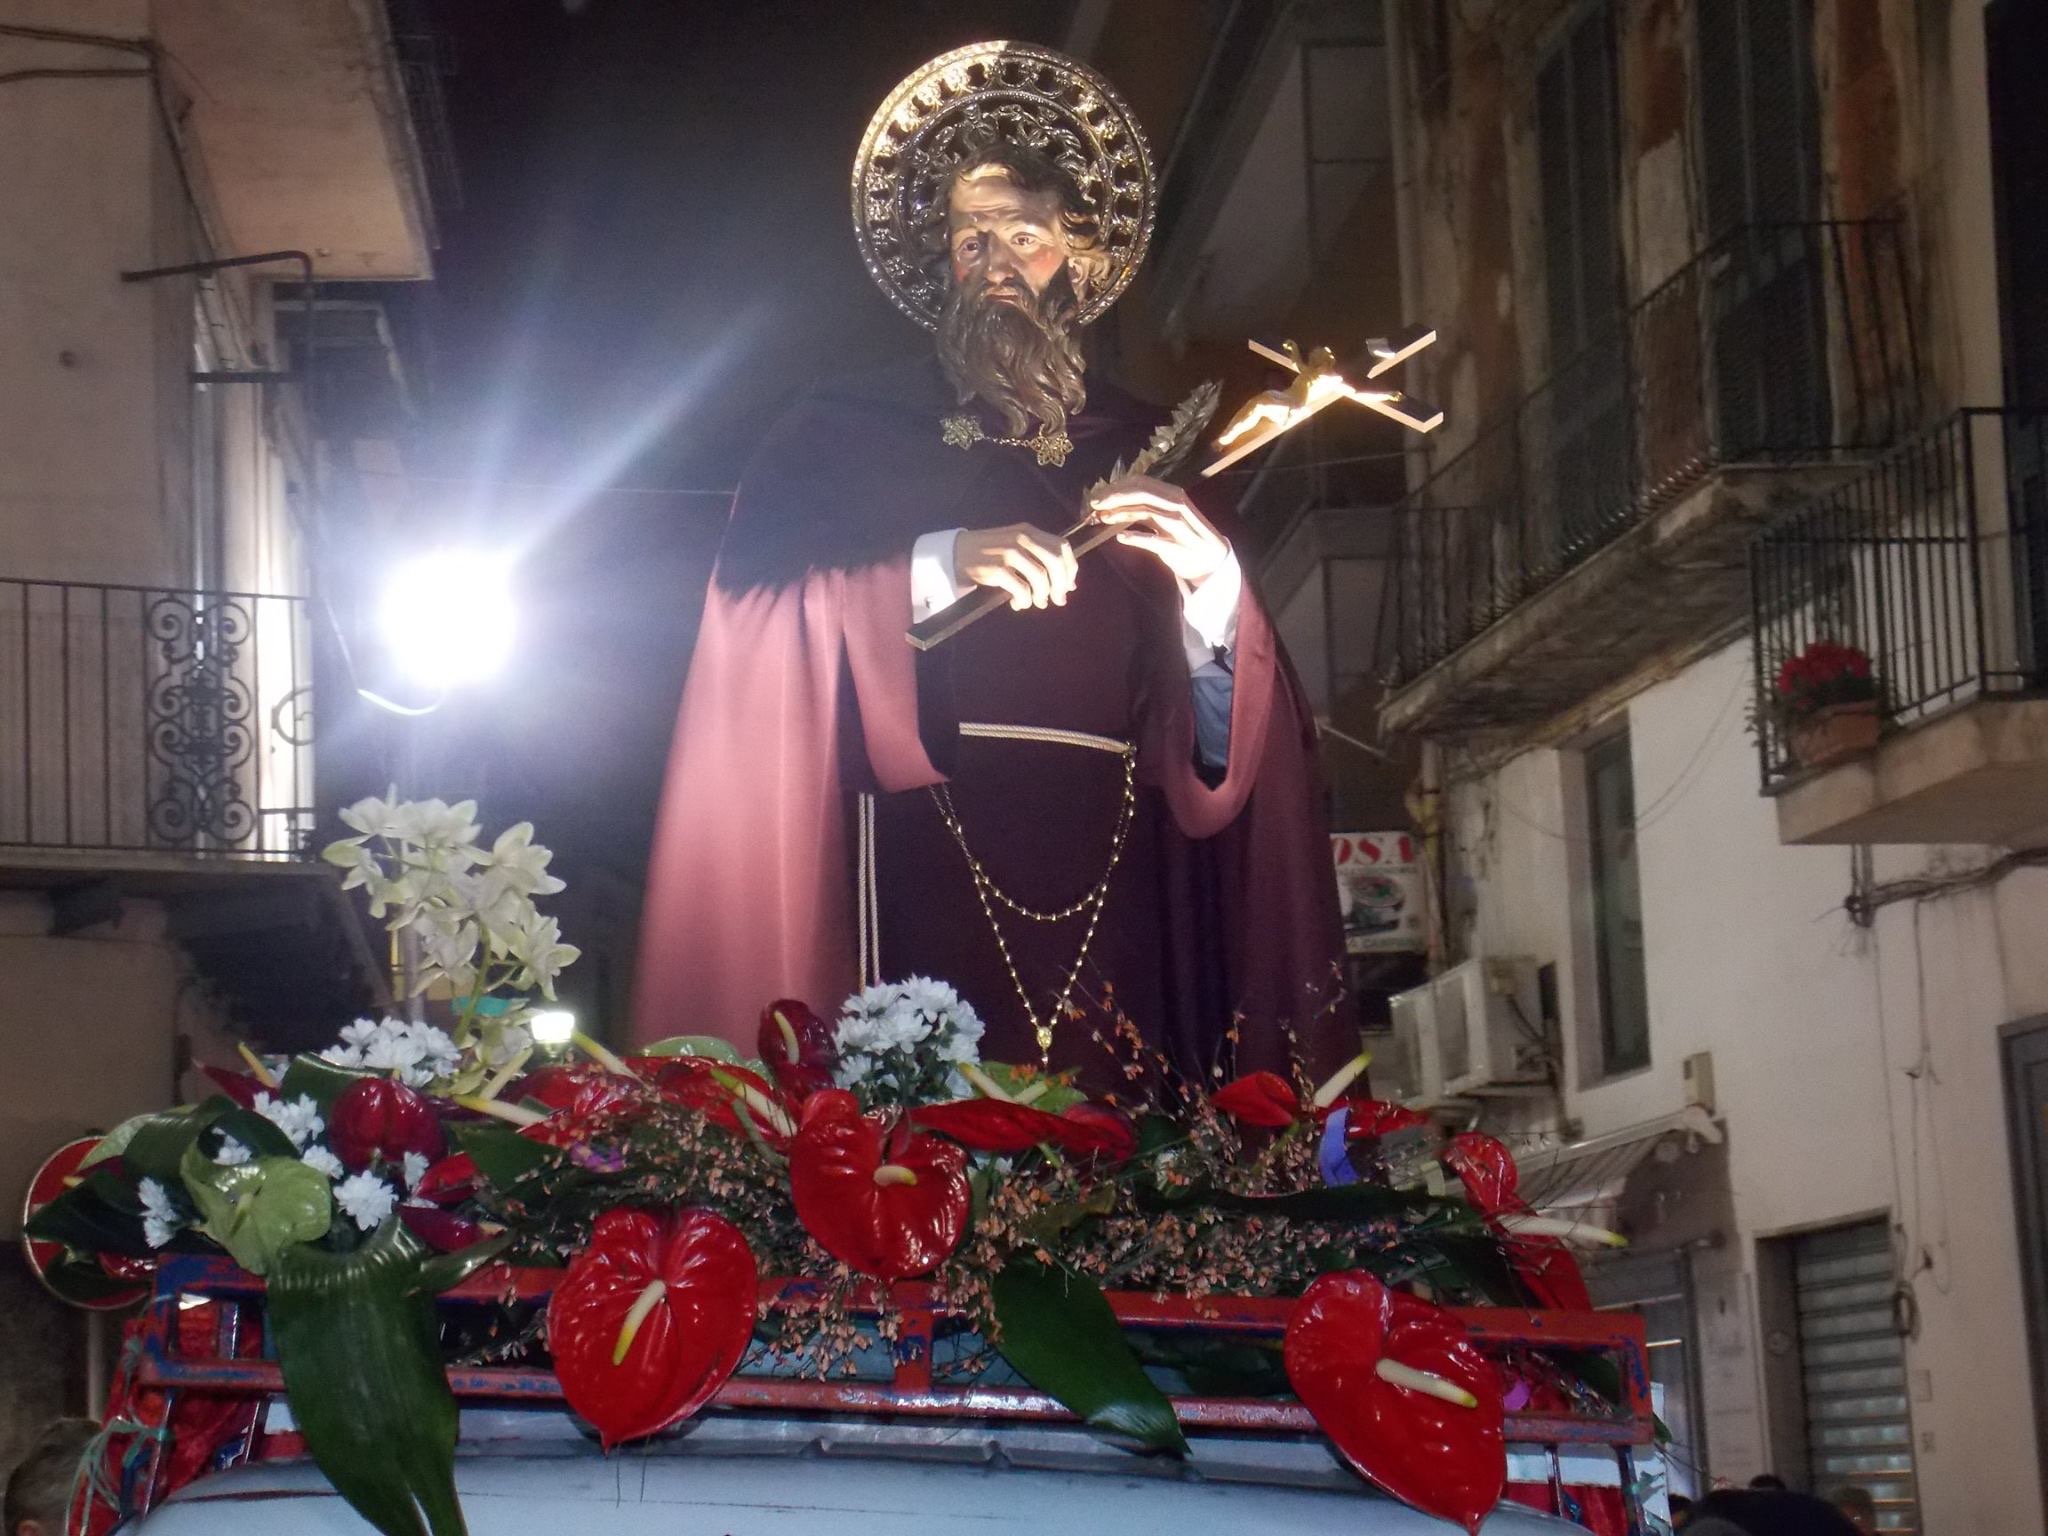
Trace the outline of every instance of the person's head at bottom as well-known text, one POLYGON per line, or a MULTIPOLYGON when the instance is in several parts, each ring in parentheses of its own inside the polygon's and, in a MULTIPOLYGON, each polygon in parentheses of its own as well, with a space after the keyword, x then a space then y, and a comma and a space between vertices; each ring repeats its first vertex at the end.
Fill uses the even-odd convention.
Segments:
POLYGON ((1692 1516, 1694 1507, 1692 1499, 1682 1494, 1673 1493, 1668 1496, 1668 1505, 1673 1531, 1685 1529, 1692 1516))
POLYGON ((1856 1528, 1832 1503, 1811 1494, 1784 1490, 1754 1487, 1742 1490, 1718 1490, 1697 1501, 1687 1529, 1688 1536, 1731 1536, 1735 1531, 1750 1536, 1857 1536, 1856 1528))
POLYGON ((89 1418, 62 1418, 50 1423, 7 1479, 4 1497, 4 1524, 0 1524, 0 1536, 66 1536, 68 1510, 76 1482, 79 1463, 98 1428, 89 1418))
POLYGON ((1830 1495, 1830 1502, 1861 1532, 1868 1536, 1877 1530, 1875 1501, 1871 1489, 1852 1484, 1839 1487, 1830 1495))
POLYGON ((1770 1491, 1785 1491, 1788 1486, 1783 1478, 1773 1473, 1759 1473, 1751 1479, 1748 1485, 1751 1490, 1770 1491))

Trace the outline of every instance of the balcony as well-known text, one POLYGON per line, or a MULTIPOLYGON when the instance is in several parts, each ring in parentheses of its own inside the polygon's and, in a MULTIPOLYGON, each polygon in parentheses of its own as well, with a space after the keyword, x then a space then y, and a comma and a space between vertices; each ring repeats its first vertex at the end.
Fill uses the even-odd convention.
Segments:
POLYGON ((374 991, 379 967, 330 870, 314 857, 309 632, 305 598, 0 578, 0 888, 39 890, 51 896, 57 932, 78 931, 112 919, 124 897, 162 903, 168 928, 248 1024, 277 1026, 345 1017, 374 991))
POLYGON ((430 277, 434 240, 432 182, 454 186, 438 83, 410 5, 388 18, 382 7, 346 0, 160 0, 154 10, 158 40, 177 67, 172 76, 191 99, 180 129, 202 158, 231 253, 300 250, 311 254, 318 278, 400 280, 430 277))
POLYGON ((1397 579, 1390 615, 1390 691, 1381 719, 1387 730, 1452 736, 1533 728, 1624 682, 1651 663, 1696 655, 1738 633, 1748 611, 1747 548, 1756 531, 1839 484, 1914 425, 1918 404, 1917 370, 1898 227, 1882 222, 1745 226, 1710 246, 1614 323, 1613 328, 1413 490, 1397 509, 1397 579))
POLYGON ((2048 413, 1966 409, 1901 448, 1817 506, 1757 539, 1752 552, 1753 619, 1761 774, 1765 792, 1775 796, 1781 841, 1800 844, 1955 843, 2032 846, 2048 835, 2048 413), (1872 658, 1882 731, 1876 750, 1824 767, 1802 767, 1793 733, 1768 711, 1778 667, 1818 639, 1853 646, 1872 658))

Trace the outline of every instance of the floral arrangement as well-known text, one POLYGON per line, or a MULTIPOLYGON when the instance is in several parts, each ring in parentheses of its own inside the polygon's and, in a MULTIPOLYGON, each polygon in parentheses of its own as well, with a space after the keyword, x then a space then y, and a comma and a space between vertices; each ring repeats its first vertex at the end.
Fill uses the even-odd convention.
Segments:
MULTIPOLYGON (((462 1531, 452 1477, 456 1419, 433 1319, 433 1295, 493 1262, 561 1270, 545 1309, 507 1307, 487 1345, 492 1357, 552 1366, 567 1402, 611 1445, 657 1433, 702 1408, 756 1347, 822 1375, 892 1328, 888 1285, 917 1277, 1035 1386, 1146 1451, 1187 1452, 1172 1405, 1146 1368, 1168 1367, 1226 1396, 1296 1395, 1357 1469, 1398 1496, 1473 1529, 1502 1494, 1504 1401, 1568 1408, 1600 1400, 1597 1374, 1533 1351, 1508 1365, 1478 1352, 1447 1305, 1590 1306, 1567 1240, 1608 1241, 1611 1235, 1533 1215, 1519 1200, 1507 1150, 1480 1134, 1440 1141, 1421 1115, 1359 1094, 1363 1054, 1322 1085, 1262 1072, 1211 1084, 1177 1083, 1126 1021, 1106 1043, 1133 1095, 1091 1099, 1070 1076, 980 1059, 981 1020, 950 986, 920 977, 861 991, 830 1020, 791 1000, 764 1009, 752 1058, 722 1039, 678 1035, 624 1058, 579 1035, 573 1060, 540 1060, 523 1020, 575 954, 533 901, 560 888, 525 823, 483 848, 473 805, 369 801, 345 813, 357 835, 326 850, 394 931, 413 936, 450 1021, 362 1020, 326 1051, 211 1073, 221 1093, 202 1104, 133 1120, 99 1141, 72 1187, 34 1213, 28 1231, 78 1264, 146 1261, 162 1251, 221 1249, 266 1281, 267 1322, 307 1448, 343 1495, 386 1536, 462 1531), (1298 1298, 1283 1350, 1183 1347, 1120 1332, 1103 1293, 1113 1290, 1298 1298), (806 1303, 762 1311, 760 1276, 802 1277, 806 1303)), ((988 1350, 958 1368, 989 1369, 988 1350)))
POLYGON ((1835 704, 1874 703, 1881 695, 1869 655, 1858 648, 1819 638, 1783 662, 1775 675, 1771 704, 1780 719, 1791 722, 1809 718, 1835 704))

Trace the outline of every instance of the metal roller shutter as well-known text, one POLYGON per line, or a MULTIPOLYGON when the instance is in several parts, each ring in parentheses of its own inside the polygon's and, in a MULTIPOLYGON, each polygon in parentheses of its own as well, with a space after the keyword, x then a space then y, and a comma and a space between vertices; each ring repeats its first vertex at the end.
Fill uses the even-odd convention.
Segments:
POLYGON ((1915 1533, 1919 1527, 1904 1343, 1894 1325, 1895 1268, 1889 1229, 1882 1221, 1808 1235, 1794 1243, 1793 1264, 1811 1485, 1822 1496, 1850 1482, 1870 1489, 1877 1502, 1880 1529, 1915 1533))

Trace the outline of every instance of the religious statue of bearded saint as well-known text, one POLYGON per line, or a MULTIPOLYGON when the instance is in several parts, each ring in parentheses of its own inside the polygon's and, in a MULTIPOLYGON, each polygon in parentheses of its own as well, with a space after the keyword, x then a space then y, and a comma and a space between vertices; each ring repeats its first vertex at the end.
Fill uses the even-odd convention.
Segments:
POLYGON ((1090 487, 1142 447, 1163 414, 1087 376, 1079 332, 1129 281, 1152 223, 1150 165, 1129 110, 1083 65, 1023 44, 983 44, 931 62, 883 105, 856 170, 856 220, 870 269, 897 305, 937 330, 935 359, 817 387, 771 431, 741 481, 692 660, 653 851, 636 1000, 636 1037, 710 1032, 750 1046, 764 1004, 793 996, 829 1015, 862 980, 927 975, 953 984, 984 1018, 983 1058, 1073 1068, 1096 1090, 1125 1088, 1133 1029, 1148 1063, 1188 1077, 1336 1063, 1358 1044, 1335 1004, 1341 944, 1308 706, 1219 516, 1163 481, 1124 474, 1094 501, 1118 539, 1080 562, 1065 539, 1090 487), (906 627, 980 585, 1008 594, 1008 609, 922 653, 906 642, 906 627))

